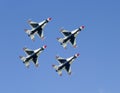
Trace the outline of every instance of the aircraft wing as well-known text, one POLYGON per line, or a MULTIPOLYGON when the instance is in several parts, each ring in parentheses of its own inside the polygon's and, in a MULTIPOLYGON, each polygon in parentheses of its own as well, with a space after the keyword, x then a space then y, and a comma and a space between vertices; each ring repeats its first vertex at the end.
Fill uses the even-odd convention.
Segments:
POLYGON ((62 29, 61 32, 64 36, 68 36, 72 33, 67 31, 67 30, 62 29))
POLYGON ((69 75, 70 73, 71 75, 71 68, 70 64, 66 64, 65 69, 69 75))
POLYGON ((78 32, 73 36, 75 37, 80 33, 78 32))
POLYGON ((70 42, 75 48, 76 44, 76 39, 73 35, 70 40, 70 42))
POLYGON ((38 56, 35 56, 32 60, 36 66, 38 63, 38 56))
POLYGON ((35 28, 40 25, 36 22, 30 21, 31 20, 28 21, 29 25, 33 28, 35 28))
POLYGON ((27 48, 23 48, 23 50, 24 50, 26 54, 30 55, 35 52, 27 48))
POLYGON ((37 33, 40 38, 41 38, 45 37, 43 35, 43 31, 41 30, 40 29, 37 33))
POLYGON ((59 62, 61 64, 65 63, 66 61, 67 60, 61 57, 57 56, 56 57, 56 58, 59 62))

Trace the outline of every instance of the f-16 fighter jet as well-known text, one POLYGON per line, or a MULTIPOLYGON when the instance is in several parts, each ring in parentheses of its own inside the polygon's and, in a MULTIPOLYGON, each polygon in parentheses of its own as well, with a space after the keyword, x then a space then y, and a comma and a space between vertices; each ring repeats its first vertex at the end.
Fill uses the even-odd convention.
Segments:
POLYGON ((52 65, 53 67, 56 71, 57 73, 58 71, 58 73, 61 77, 62 73, 62 70, 65 69, 70 76, 71 72, 71 65, 75 58, 76 59, 79 55, 80 54, 75 54, 75 55, 69 58, 65 59, 58 56, 56 56, 56 60, 57 59, 59 63, 58 67, 57 65, 52 65))
POLYGON ((70 32, 69 32, 66 30, 62 29, 61 32, 64 36, 64 38, 57 38, 57 39, 64 48, 66 48, 68 42, 69 42, 73 45, 72 46, 76 47, 76 37, 80 31, 84 28, 84 26, 80 26, 79 28, 74 30, 70 32))
POLYGON ((27 48, 23 48, 23 49, 27 55, 27 57, 20 56, 20 58, 28 69, 29 67, 29 65, 30 61, 34 61, 33 62, 37 68, 39 64, 38 63, 38 56, 47 46, 46 45, 38 49, 34 50, 33 51, 27 48))
POLYGON ((51 19, 52 18, 47 18, 47 19, 39 23, 35 22, 34 22, 30 20, 28 22, 32 28, 33 29, 29 30, 25 29, 25 31, 32 40, 34 41, 35 34, 39 34, 37 35, 42 39, 44 39, 43 30, 46 25, 51 19))

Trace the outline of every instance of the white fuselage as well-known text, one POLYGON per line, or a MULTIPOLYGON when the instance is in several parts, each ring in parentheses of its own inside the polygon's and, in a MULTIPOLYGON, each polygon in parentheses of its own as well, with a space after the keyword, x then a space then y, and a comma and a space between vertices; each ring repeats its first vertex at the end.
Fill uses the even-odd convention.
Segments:
POLYGON ((32 54, 27 56, 25 62, 31 61, 33 58, 38 56, 42 51, 42 49, 40 48, 36 50, 35 49, 33 54, 32 52, 32 54))
POLYGON ((67 43, 72 37, 76 37, 80 31, 80 29, 75 29, 77 30, 72 31, 70 35, 63 38, 63 43, 67 43))
POLYGON ((60 70, 64 69, 67 64, 70 64, 71 65, 75 58, 78 58, 75 56, 68 58, 65 63, 61 64, 58 66, 58 70, 60 70))
POLYGON ((36 33, 38 32, 36 31, 43 31, 43 29, 49 21, 45 20, 45 21, 39 23, 39 24, 36 28, 32 28, 30 35, 31 34, 32 35, 36 33))

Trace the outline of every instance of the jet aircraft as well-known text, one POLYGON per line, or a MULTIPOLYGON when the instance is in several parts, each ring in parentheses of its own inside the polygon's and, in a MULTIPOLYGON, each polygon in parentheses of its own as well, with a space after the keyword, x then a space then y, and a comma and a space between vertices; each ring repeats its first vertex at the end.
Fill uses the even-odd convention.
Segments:
POLYGON ((30 61, 34 61, 33 62, 37 68, 39 66, 38 62, 38 58, 39 54, 47 47, 46 45, 42 47, 35 50, 32 50, 27 48, 23 48, 23 49, 27 55, 26 57, 20 56, 19 55, 20 58, 23 62, 27 68, 29 68, 30 62, 30 61))
POLYGON ((30 30, 25 29, 25 31, 32 40, 34 41, 35 34, 39 34, 37 35, 42 39, 44 39, 43 30, 46 25, 50 20, 51 22, 51 18, 46 18, 48 19, 44 20, 41 22, 40 23, 34 22, 30 20, 28 21, 29 25, 33 28, 30 30))
POLYGON ((66 30, 62 29, 61 28, 61 32, 64 36, 64 38, 57 38, 58 42, 60 42, 60 44, 64 47, 62 48, 66 48, 68 42, 70 42, 72 45, 73 46, 76 48, 76 37, 81 30, 84 29, 84 26, 80 26, 79 28, 74 30, 70 32, 66 30))
POLYGON ((76 54, 73 56, 66 59, 58 56, 56 56, 56 58, 59 63, 58 67, 57 65, 52 65, 53 67, 60 76, 62 76, 62 70, 65 69, 70 76, 71 74, 71 64, 73 63, 74 59, 75 59, 79 56, 79 52, 78 54, 76 54))

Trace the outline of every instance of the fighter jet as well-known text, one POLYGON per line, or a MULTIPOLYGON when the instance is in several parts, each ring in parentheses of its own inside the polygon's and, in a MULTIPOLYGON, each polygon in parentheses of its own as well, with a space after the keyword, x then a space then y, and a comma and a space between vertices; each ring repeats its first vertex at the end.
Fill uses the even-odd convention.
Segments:
POLYGON ((28 21, 29 25, 33 28, 30 30, 25 29, 25 31, 32 40, 34 41, 35 34, 39 34, 37 35, 42 39, 44 39, 43 30, 46 25, 51 19, 52 18, 47 18, 47 19, 39 23, 31 21, 31 20, 28 21))
POLYGON ((75 58, 76 59, 79 55, 80 54, 75 54, 75 55, 66 59, 62 58, 63 57, 56 56, 56 58, 59 63, 58 67, 57 65, 52 65, 53 67, 56 71, 56 73, 57 71, 59 75, 62 76, 62 70, 65 69, 70 76, 71 74, 71 65, 75 58))
POLYGON ((61 32, 64 36, 64 38, 57 38, 58 42, 60 42, 60 44, 64 47, 62 48, 66 48, 68 42, 70 42, 72 45, 73 46, 76 48, 76 37, 81 30, 84 29, 84 26, 80 26, 79 28, 74 30, 70 32, 66 30, 62 29, 61 28, 61 32))
POLYGON ((27 55, 27 57, 20 56, 20 58, 23 62, 28 69, 29 67, 30 63, 29 65, 30 61, 34 61, 33 62, 37 68, 39 64, 38 63, 38 58, 39 54, 47 47, 46 45, 38 49, 32 51, 32 50, 27 48, 23 48, 23 49, 27 55))

